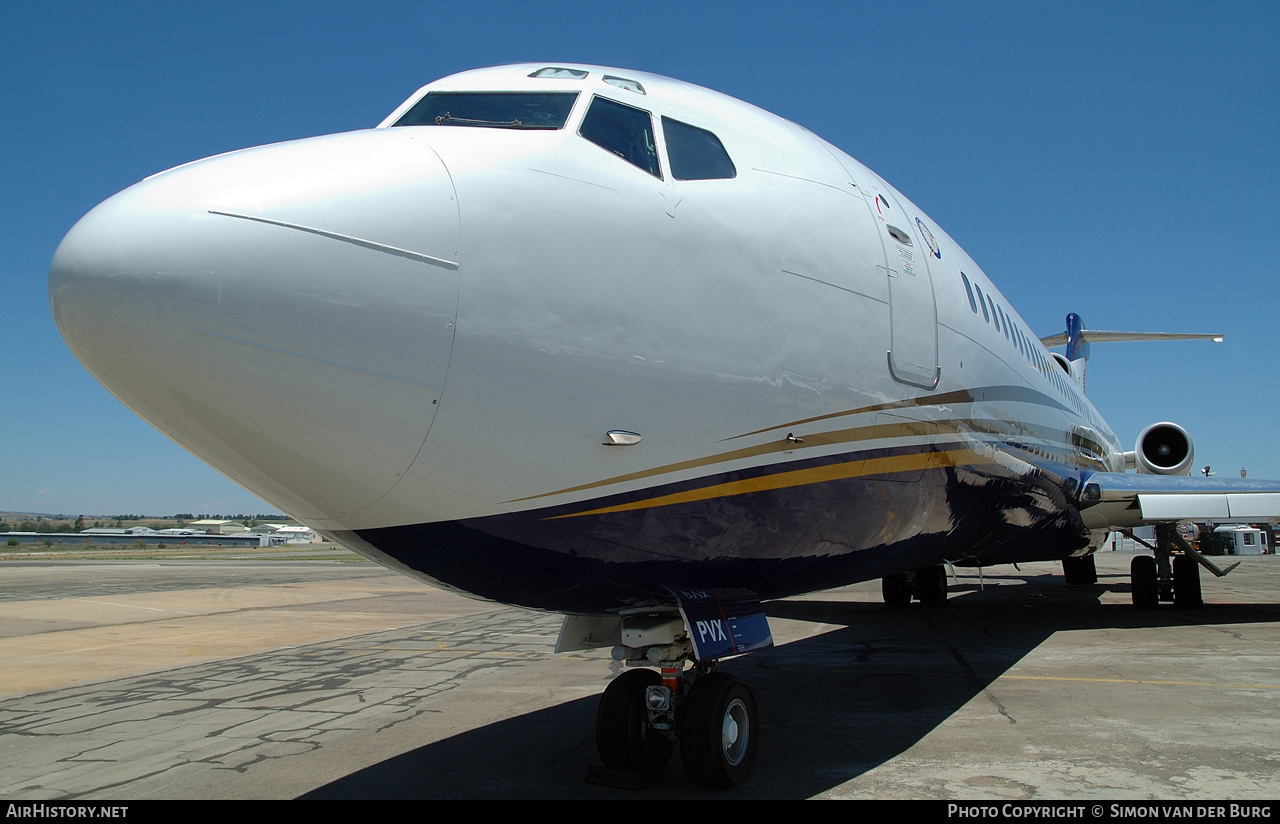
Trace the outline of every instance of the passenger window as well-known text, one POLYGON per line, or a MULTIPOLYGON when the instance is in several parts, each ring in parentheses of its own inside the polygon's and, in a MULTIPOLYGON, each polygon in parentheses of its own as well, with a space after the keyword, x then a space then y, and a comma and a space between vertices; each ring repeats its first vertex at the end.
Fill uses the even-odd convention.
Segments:
POLYGON ((661 117, 669 160, 673 177, 677 180, 731 179, 736 177, 736 168, 719 139, 714 133, 667 117, 661 117))
POLYGON ((606 98, 595 97, 579 129, 579 135, 658 178, 662 177, 657 154, 652 120, 649 112, 612 101, 606 98))
POLYGON ((977 295, 977 301, 980 307, 986 322, 990 323, 991 321, 983 295, 980 288, 975 281, 974 285, 977 295))
POLYGON ((969 303, 974 314, 976 315, 978 311, 977 304, 974 297, 969 280, 965 274, 960 272, 962 279, 968 298, 969 303))

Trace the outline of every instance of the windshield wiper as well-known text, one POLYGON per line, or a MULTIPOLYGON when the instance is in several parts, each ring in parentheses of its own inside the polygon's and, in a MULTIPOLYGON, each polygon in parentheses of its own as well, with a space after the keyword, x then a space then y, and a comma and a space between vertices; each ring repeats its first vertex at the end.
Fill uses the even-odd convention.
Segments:
POLYGON ((454 117, 448 111, 442 115, 436 116, 435 121, 437 125, 454 124, 477 126, 515 128, 524 128, 524 124, 519 119, 508 121, 495 121, 454 117))

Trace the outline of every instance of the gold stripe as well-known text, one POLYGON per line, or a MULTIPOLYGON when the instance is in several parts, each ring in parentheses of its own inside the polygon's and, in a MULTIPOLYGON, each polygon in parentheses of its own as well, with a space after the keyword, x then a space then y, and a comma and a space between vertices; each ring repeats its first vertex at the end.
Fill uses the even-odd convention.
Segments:
MULTIPOLYGON (((656 467, 567 488, 511 500, 505 503, 513 503, 590 489, 753 457, 796 450, 797 444, 783 439, 727 452, 656 467)), ((900 423, 875 425, 815 434, 804 434, 804 448, 887 438, 944 434, 954 434, 960 431, 960 424, 971 424, 971 421, 904 421, 900 423)))
POLYGON ((1062 433, 1052 430, 1028 426, 1012 427, 996 427, 989 421, 958 419, 942 421, 915 421, 903 419, 901 423, 873 425, 821 433, 804 433, 802 446, 783 439, 727 452, 660 466, 548 492, 509 500, 504 503, 515 503, 586 490, 744 459, 809 448, 900 437, 951 434, 970 431, 1004 437, 1016 434, 1025 434, 1053 444, 1053 435, 1062 433))
POLYGON ((969 390, 959 390, 947 393, 884 403, 792 421, 726 438, 725 440, 733 440, 775 430, 792 427, 829 419, 867 413, 924 406, 935 406, 951 403, 973 403, 974 397, 969 390))
POLYGON ((1280 685, 1262 684, 1225 684, 1210 682, 1182 681, 1157 681, 1141 679, 1113 679, 1070 677, 1011 675, 1003 674, 998 677, 1005 679, 1045 681, 1133 684, 1148 685, 1175 686, 1190 686, 1239 689, 1280 689, 1280 685))
POLYGON ((709 486, 624 504, 552 517, 544 520, 550 520, 644 509, 770 490, 786 488, 868 475, 887 474, 926 469, 990 463, 990 459, 982 457, 967 449, 958 449, 860 460, 785 472, 709 486))
MULTIPOLYGON (((755 457, 818 447, 897 437, 954 434, 966 431, 1005 437, 1020 435, 1032 437, 1066 448, 1069 444, 1054 438, 1063 434, 1058 430, 1024 424, 1014 426, 1006 422, 988 420, 958 419, 939 421, 920 421, 901 419, 902 423, 873 425, 819 433, 803 433, 803 446, 782 439, 726 452, 660 466, 551 491, 509 500, 503 503, 517 503, 577 492, 755 457)), ((835 417, 919 405, 914 401, 898 401, 820 416, 725 439, 732 440, 749 435, 835 417)), ((935 403, 954 402, 973 402, 973 396, 966 390, 918 399, 935 403)), ((1097 460, 1089 462, 1105 470, 1097 460)))
MULTIPOLYGON (((783 439, 753 446, 665 465, 552 491, 509 500, 503 503, 517 503, 586 490, 744 459, 814 447, 907 435, 954 434, 964 429, 1002 436, 1013 434, 1009 431, 997 432, 990 422, 965 419, 956 419, 942 422, 916 422, 918 426, 902 431, 907 424, 884 426, 859 427, 815 434, 803 433, 804 447, 783 439)), ((975 393, 991 392, 1004 387, 988 387, 980 390, 962 390, 883 403, 793 421, 725 438, 723 442, 840 417, 914 407, 974 403, 979 399, 975 393)), ((1034 436, 1051 443, 1059 432, 1043 430, 1038 434, 1023 426, 1012 428, 1016 433, 1034 436)))

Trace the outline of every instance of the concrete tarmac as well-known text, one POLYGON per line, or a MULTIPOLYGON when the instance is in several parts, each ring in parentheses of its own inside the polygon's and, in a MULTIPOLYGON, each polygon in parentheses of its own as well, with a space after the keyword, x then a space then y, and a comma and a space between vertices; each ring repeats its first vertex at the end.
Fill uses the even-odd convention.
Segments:
POLYGON ((585 784, 586 768, 597 761, 593 737, 596 697, 620 668, 604 653, 553 655, 559 617, 464 599, 365 564, 248 562, 3 562, 0 572, 0 798, 16 799, 471 798, 583 798, 624 800, 693 798, 1176 799, 1272 799, 1280 797, 1280 557, 1249 557, 1224 580, 1204 576, 1205 609, 1138 612, 1128 604, 1128 553, 1102 553, 1098 587, 1066 587, 1055 563, 999 568, 991 575, 962 570, 948 606, 886 609, 876 581, 767 605, 777 647, 722 665, 754 689, 761 712, 761 741, 754 773, 738 788, 722 793, 703 792, 686 782, 677 756, 653 785, 638 792, 585 784))

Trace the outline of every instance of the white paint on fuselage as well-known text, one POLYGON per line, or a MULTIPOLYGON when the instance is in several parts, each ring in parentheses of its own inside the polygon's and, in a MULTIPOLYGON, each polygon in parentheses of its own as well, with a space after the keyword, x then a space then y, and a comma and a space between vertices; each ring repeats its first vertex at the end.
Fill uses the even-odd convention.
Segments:
MULTIPOLYGON (((543 495, 779 438, 778 431, 726 445, 724 439, 799 419, 925 394, 891 379, 885 366, 890 340, 882 229, 866 197, 885 190, 907 214, 907 227, 918 217, 928 225, 942 256, 928 260, 936 293, 942 392, 965 387, 1019 385, 1091 411, 1082 397, 1065 396, 1014 342, 1014 337, 971 311, 959 275, 962 270, 1029 339, 1025 326, 973 261, 911 202, 856 161, 796 125, 718 93, 651 75, 608 70, 643 82, 644 97, 600 83, 601 69, 585 67, 587 80, 553 82, 582 92, 563 130, 542 132, 426 128, 458 187, 462 214, 464 269, 457 344, 436 430, 406 478, 377 506, 333 526, 355 528, 524 509, 697 477, 707 470, 697 467, 554 496, 543 495), (686 122, 716 132, 739 169, 733 180, 661 181, 580 138, 575 131, 594 94, 686 122), (644 433, 644 445, 632 451, 601 447, 602 434, 612 427, 644 433), (433 496, 449 511, 424 514, 422 501, 433 496)), ((548 88, 548 81, 528 78, 534 64, 466 73, 425 87, 385 122, 391 123, 427 90, 548 88)), ((974 413, 1002 426, 1025 420, 1041 431, 1067 432, 1074 417, 1051 407, 1000 400, 974 406, 974 413)), ((779 460, 775 455, 728 462, 715 469, 730 470, 779 460)), ((848 446, 797 448, 785 458, 840 452, 848 446)), ((924 419, 941 414, 926 407, 911 413, 924 419)), ((870 422, 843 420, 841 428, 870 422)))
MULTIPOLYGON (((976 451, 1004 438, 1063 447, 1074 424, 1096 431, 1116 467, 1119 443, 1072 382, 1054 382, 1028 352, 1047 354, 976 264, 914 204, 849 156, 797 125, 716 92, 650 74, 592 67, 585 81, 528 78, 543 63, 465 72, 423 87, 375 130, 250 150, 179 168, 118 195, 85 218, 60 249, 49 286, 59 325, 76 355, 123 401, 166 434, 260 496, 324 529, 340 531, 483 516, 581 500, 758 465, 850 451, 849 442, 823 443, 824 433, 874 425, 877 412, 837 416, 850 410, 972 388, 1021 386, 1029 401, 997 396, 968 404, 922 405, 900 412, 911 421, 957 418, 976 451), (565 128, 542 131, 389 125, 428 90, 579 90, 565 128), (660 180, 578 136, 578 125, 595 94, 652 112, 664 176, 660 180), (888 270, 898 266, 874 201, 880 191, 904 214, 916 262, 931 280, 935 315, 908 306, 891 332, 888 270), (661 129, 664 115, 716 133, 737 166, 733 180, 675 181, 670 174, 661 129), (158 219, 173 233, 158 252, 125 248, 122 272, 132 285, 112 298, 100 286, 112 277, 77 269, 74 238, 101 223, 117 236, 156 229, 158 219), (939 383, 932 393, 892 378, 887 354, 913 322, 935 346, 939 383), (1028 339, 1025 345, 970 308, 960 272, 1028 339), (94 319, 95 296, 132 314, 148 295, 167 308, 165 318, 94 319), (273 316, 253 322, 227 314, 218 287, 252 282, 238 298, 273 316), (807 441, 792 448, 697 465, 688 463, 782 440, 789 433, 807 441), (457 271, 334 238, 336 233, 457 263, 457 271), (210 210, 258 215, 331 233, 324 235, 213 214, 210 210), (613 428, 642 434, 633 448, 602 445, 613 428), (153 191, 166 193, 164 208, 125 217, 153 191), (209 390, 201 381, 210 373, 239 388, 240 397, 209 390), (604 72, 639 81, 645 96, 604 83, 604 72), (254 392, 283 379, 289 392, 265 400, 254 392), (927 227, 941 254, 930 257, 916 219, 927 227), (109 343, 127 321, 133 340, 109 343)), ((858 449, 937 439, 938 435, 896 436, 857 442, 858 449)), ((928 342, 913 353, 918 383, 928 374, 928 342)))

